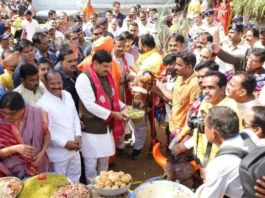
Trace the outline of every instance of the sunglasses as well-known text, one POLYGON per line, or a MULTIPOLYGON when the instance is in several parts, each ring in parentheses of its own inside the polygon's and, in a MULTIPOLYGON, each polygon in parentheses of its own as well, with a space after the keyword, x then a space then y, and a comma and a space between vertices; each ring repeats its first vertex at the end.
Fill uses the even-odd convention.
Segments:
POLYGON ((92 33, 96 36, 103 35, 103 32, 98 32, 100 33, 92 33))

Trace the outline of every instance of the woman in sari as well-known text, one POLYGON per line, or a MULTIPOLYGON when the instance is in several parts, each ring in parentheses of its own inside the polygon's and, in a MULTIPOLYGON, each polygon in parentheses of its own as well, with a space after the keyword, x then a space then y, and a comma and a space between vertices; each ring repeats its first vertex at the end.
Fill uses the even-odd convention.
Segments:
POLYGON ((63 34, 67 32, 70 28, 71 26, 70 27, 70 22, 68 21, 68 17, 66 12, 61 12, 60 16, 60 20, 57 27, 57 30, 63 33, 63 34))
POLYGON ((228 1, 229 0, 223 0, 221 4, 220 5, 219 11, 218 14, 218 18, 221 24, 223 25, 226 36, 228 33, 228 29, 230 25, 230 21, 231 19, 230 14, 231 16, 231 10, 230 5, 228 1))
POLYGON ((214 0, 213 8, 214 12, 214 19, 219 22, 218 15, 218 14, 220 7, 220 0, 214 0))
POLYGON ((48 116, 46 112, 37 107, 26 105, 22 97, 19 93, 11 91, 5 94, 0 101, 0 177, 7 176, 14 176, 19 178, 23 178, 28 176, 32 176, 42 172, 49 172, 49 162, 46 151, 50 142, 50 134, 48 128, 48 116))

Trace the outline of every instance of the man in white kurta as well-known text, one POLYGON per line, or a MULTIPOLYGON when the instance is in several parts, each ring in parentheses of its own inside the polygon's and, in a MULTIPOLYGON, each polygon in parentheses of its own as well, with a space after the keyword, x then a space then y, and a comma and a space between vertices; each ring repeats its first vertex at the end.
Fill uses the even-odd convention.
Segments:
POLYGON ((33 38, 34 33, 40 30, 40 26, 37 20, 36 20, 32 18, 32 14, 31 11, 27 10, 26 12, 25 10, 24 17, 25 19, 23 20, 21 25, 26 32, 27 34, 27 39, 31 41, 32 41, 32 36, 33 38))
POLYGON ((64 174, 74 182, 79 182, 81 174, 81 164, 80 155, 78 151, 81 147, 81 129, 79 117, 75 107, 75 104, 69 92, 63 90, 63 83, 61 75, 58 71, 49 71, 47 74, 47 91, 45 93, 37 103, 37 105, 43 109, 48 112, 49 120, 49 128, 51 135, 51 143, 48 148, 47 152, 49 157, 52 171, 60 174, 64 174))
MULTIPOLYGON (((82 155, 84 159, 85 168, 85 172, 87 183, 90 184, 97 175, 102 171, 108 171, 108 164, 109 156, 114 155, 115 151, 114 139, 109 127, 107 127, 107 132, 100 134, 95 134, 95 128, 90 126, 91 130, 82 132, 82 155)), ((110 116, 115 119, 123 119, 122 113, 118 112, 114 112, 107 109, 101 106, 96 103, 96 96, 92 87, 92 82, 89 78, 86 71, 78 76, 76 83, 76 89, 82 103, 87 111, 98 119, 107 120, 110 116)), ((101 74, 96 68, 95 71, 99 79, 110 70, 111 64, 112 59, 110 54, 106 54, 105 50, 103 54, 100 53, 104 50, 99 50, 101 51, 96 52, 92 59, 92 67, 94 68, 95 64, 98 68, 103 67, 101 74), (97 56, 96 60, 93 59, 97 56)), ((120 108, 123 109, 126 105, 119 101, 120 108)), ((81 114, 81 112, 78 113, 81 114)))
POLYGON ((39 75, 37 68, 33 65, 27 64, 23 64, 20 69, 20 78, 22 83, 15 89, 13 90, 19 93, 23 98, 26 104, 28 104, 32 106, 35 106, 37 102, 45 92, 45 88, 40 84, 39 75))

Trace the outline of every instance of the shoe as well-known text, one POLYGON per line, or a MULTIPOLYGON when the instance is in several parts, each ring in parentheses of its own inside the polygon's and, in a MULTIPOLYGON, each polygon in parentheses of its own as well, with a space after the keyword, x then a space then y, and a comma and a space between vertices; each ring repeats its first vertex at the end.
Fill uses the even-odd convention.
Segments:
POLYGON ((125 158, 127 158, 131 155, 123 148, 121 149, 117 148, 116 151, 117 149, 117 156, 125 158))
POLYGON ((143 149, 138 150, 134 149, 131 155, 131 159, 134 160, 138 159, 138 157, 139 159, 142 154, 143 150, 143 149))

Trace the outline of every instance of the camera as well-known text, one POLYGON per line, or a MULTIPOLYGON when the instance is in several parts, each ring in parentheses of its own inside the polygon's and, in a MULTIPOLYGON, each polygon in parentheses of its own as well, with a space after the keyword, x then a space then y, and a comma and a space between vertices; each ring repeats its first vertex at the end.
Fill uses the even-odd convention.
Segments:
POLYGON ((197 117, 198 116, 194 116, 188 119, 188 125, 190 128, 192 130, 196 128, 197 128, 199 133, 204 133, 204 123, 205 115, 206 115, 205 111, 201 110, 201 116, 197 117))
MULTIPOLYGON (((197 128, 198 129, 198 133, 204 133, 204 119, 206 114, 205 111, 201 110, 201 115, 199 117, 195 116, 188 118, 188 128, 189 126, 190 130, 193 130, 197 128)), ((174 156, 171 152, 171 162, 176 163, 179 161, 180 157, 181 156, 174 156)), ((171 151, 173 148, 173 147, 177 144, 172 142, 172 146, 171 144, 169 147, 171 146, 171 151)), ((185 158, 186 161, 193 161, 191 160, 195 158, 190 159, 187 159, 185 158)))

